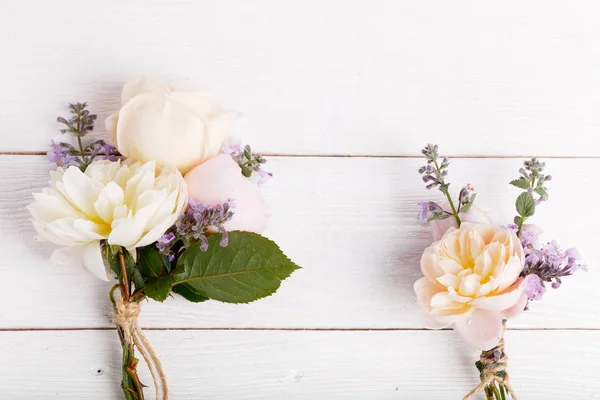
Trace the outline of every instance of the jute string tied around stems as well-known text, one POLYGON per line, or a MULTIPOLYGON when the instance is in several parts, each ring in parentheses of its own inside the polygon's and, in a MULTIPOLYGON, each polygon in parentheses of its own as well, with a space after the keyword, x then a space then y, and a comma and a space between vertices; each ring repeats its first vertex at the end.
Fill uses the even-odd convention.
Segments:
POLYGON ((511 396, 513 400, 518 400, 509 382, 509 376, 506 370, 508 358, 504 350, 504 338, 502 338, 497 346, 490 350, 482 353, 480 356, 480 361, 483 368, 481 372, 481 383, 462 399, 467 400, 474 396, 488 385, 494 382, 496 382, 504 387, 511 396), (499 353, 501 358, 494 357, 494 353, 499 353), (503 373, 498 376, 497 373, 503 373))
POLYGON ((143 333, 138 323, 138 318, 140 311, 140 305, 136 302, 127 302, 120 298, 115 299, 115 312, 113 318, 114 323, 123 329, 124 337, 128 344, 133 345, 139 350, 147 364, 153 378, 155 387, 157 400, 168 400, 168 389, 165 375, 161 363, 156 354, 153 348, 143 333))

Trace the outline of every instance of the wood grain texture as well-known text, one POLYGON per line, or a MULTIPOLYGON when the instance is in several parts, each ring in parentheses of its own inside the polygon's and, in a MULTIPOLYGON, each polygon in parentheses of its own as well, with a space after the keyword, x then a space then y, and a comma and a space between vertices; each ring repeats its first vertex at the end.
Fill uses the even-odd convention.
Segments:
MULTIPOLYGON (((417 199, 439 198, 439 192, 426 192, 416 171, 422 160, 414 159, 272 157, 268 165, 276 176, 263 190, 274 214, 266 235, 277 241, 292 259, 305 268, 291 275, 275 296, 247 305, 230 305, 213 302, 191 304, 179 299, 169 299, 164 304, 144 303, 141 320, 143 326, 169 328, 326 328, 420 328, 412 286, 420 274, 419 255, 432 242, 427 228, 419 225, 415 218, 418 211, 417 199)), ((99 281, 82 269, 58 269, 50 266, 49 257, 53 246, 33 242, 34 235, 25 207, 31 200, 31 193, 45 186, 50 166, 42 156, 0 156, 0 253, 0 291, 9 301, 0 302, 0 328, 110 327, 110 305, 107 294, 111 284, 99 281)), ((550 184, 550 201, 542 206, 532 222, 541 224, 548 238, 557 238, 564 247, 578 246, 591 270, 566 279, 560 290, 549 290, 542 302, 532 304, 531 310, 510 323, 511 328, 599 328, 600 278, 597 244, 600 240, 598 215, 586 213, 582 200, 600 198, 600 189, 589 172, 599 170, 600 160, 549 160, 547 169, 555 178, 550 184)), ((477 204, 494 209, 497 223, 507 223, 514 215, 514 200, 520 191, 507 185, 522 161, 511 159, 454 159, 450 176, 454 192, 469 181, 478 191, 477 204)))
MULTIPOLYGON (((376 400, 444 400, 461 398, 477 384, 476 355, 468 350, 449 331, 403 332, 255 332, 151 331, 148 335, 162 361, 169 378, 171 397, 178 400, 278 400, 283 399, 376 400)), ((120 379, 119 347, 116 331, 82 331, 76 332, 0 332, 0 398, 5 399, 92 399, 104 400, 122 398, 117 383, 120 379)), ((600 399, 600 382, 596 366, 600 351, 596 344, 600 339, 600 332, 507 332, 507 344, 510 357, 509 369, 512 384, 521 399, 600 399)), ((149 372, 140 366, 142 382, 151 383, 149 372)), ((152 399, 152 388, 147 388, 148 398, 152 399)))
POLYGON ((44 1, 4 0, 0 17, 0 46, 3 54, 0 72, 0 117, 1 151, 43 151, 58 128, 53 123, 57 115, 64 113, 68 102, 89 100, 102 119, 117 108, 119 90, 123 82, 144 73, 190 89, 205 89, 215 92, 225 106, 243 113, 238 129, 246 140, 262 151, 280 154, 341 154, 416 155, 425 141, 438 142, 448 154, 477 155, 521 155, 600 156, 600 141, 596 138, 600 123, 600 49, 597 45, 600 29, 597 19, 600 3, 591 0, 578 2, 575 7, 562 2, 534 1, 449 2, 442 0, 414 2, 354 0, 285 2, 274 0, 176 0, 106 0, 99 4, 68 0, 44 1))

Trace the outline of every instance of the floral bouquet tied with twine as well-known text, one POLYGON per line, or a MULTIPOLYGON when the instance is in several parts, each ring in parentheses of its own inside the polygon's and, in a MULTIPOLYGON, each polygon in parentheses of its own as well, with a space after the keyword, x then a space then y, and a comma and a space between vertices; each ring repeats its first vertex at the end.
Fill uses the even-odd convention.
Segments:
POLYGON ((60 246, 51 256, 53 265, 68 266, 81 265, 103 281, 118 280, 108 293, 114 308, 114 320, 122 346, 122 387, 127 400, 144 400, 143 385, 138 377, 135 350, 139 351, 146 362, 153 377, 157 400, 168 399, 168 386, 161 363, 138 323, 141 302, 151 299, 161 303, 174 293, 191 302, 199 303, 210 299, 230 303, 247 303, 273 294, 298 266, 288 259, 274 242, 261 235, 271 214, 258 189, 273 175, 263 169, 265 158, 227 138, 228 131, 237 114, 221 108, 210 94, 174 91, 169 87, 142 78, 125 84, 122 91, 120 110, 106 120, 113 145, 104 140, 88 141, 86 135, 94 129, 96 117, 88 111, 85 103, 70 104, 71 118, 58 118, 65 139, 52 143, 46 157, 59 168, 51 172, 50 186, 35 194, 29 209, 38 237, 60 246))
POLYGON ((480 359, 475 364, 479 372, 480 384, 465 396, 463 400, 471 399, 482 390, 488 400, 518 399, 509 381, 503 334, 508 320, 529 309, 530 303, 541 299, 548 285, 556 289, 561 285, 562 279, 585 267, 579 261, 579 253, 574 247, 563 251, 555 241, 540 245, 538 239, 541 229, 524 223, 535 214, 536 208, 548 199, 547 182, 551 181, 551 176, 544 173, 545 164, 534 158, 525 162, 519 177, 509 183, 522 190, 515 203, 517 214, 512 222, 505 225, 495 225, 488 215, 474 205, 476 194, 472 186, 467 185, 460 190, 456 204, 450 194, 447 179, 449 160, 438 155, 438 146, 429 144, 422 151, 428 163, 419 169, 427 189, 439 188, 448 203, 442 205, 429 201, 420 202, 422 209, 417 219, 429 222, 435 242, 424 251, 420 262, 423 275, 413 286, 422 311, 422 324, 429 329, 453 328, 467 344, 481 351, 480 359))

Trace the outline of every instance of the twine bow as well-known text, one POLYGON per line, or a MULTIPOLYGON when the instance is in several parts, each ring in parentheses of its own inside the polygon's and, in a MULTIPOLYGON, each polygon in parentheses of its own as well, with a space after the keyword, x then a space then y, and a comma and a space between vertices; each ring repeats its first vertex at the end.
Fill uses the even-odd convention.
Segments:
POLYGON ((165 375, 160 362, 153 348, 139 326, 138 322, 138 318, 140 311, 140 305, 136 302, 127 302, 120 298, 115 299, 115 312, 113 318, 114 323, 122 329, 125 341, 129 344, 135 346, 139 350, 147 364, 153 378, 157 400, 168 400, 168 389, 165 375))
POLYGON ((481 353, 480 358, 481 372, 480 376, 481 380, 480 384, 462 399, 467 400, 471 398, 480 391, 490 384, 495 383, 502 385, 511 396, 513 400, 518 400, 509 382, 509 374, 506 372, 508 357, 504 351, 504 338, 502 338, 497 346, 490 350, 481 353))

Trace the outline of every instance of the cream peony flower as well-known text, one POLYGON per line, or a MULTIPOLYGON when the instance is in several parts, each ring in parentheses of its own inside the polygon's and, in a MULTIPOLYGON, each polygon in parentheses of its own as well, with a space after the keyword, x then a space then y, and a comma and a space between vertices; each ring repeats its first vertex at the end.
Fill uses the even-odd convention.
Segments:
POLYGON ((121 109, 106 120, 106 126, 119 152, 129 159, 144 162, 156 160, 159 165, 174 165, 184 174, 195 166, 218 154, 220 148, 228 139, 228 130, 237 114, 231 111, 223 110, 215 101, 212 95, 198 92, 194 93, 173 91, 169 87, 141 78, 124 84, 121 97, 121 109))
POLYGON ((487 350, 495 346, 503 335, 502 319, 513 316, 524 309, 526 298, 520 288, 522 280, 519 276, 524 266, 525 258, 523 248, 518 237, 512 232, 498 226, 463 223, 459 229, 451 227, 442 238, 426 249, 421 258, 421 267, 424 277, 418 280, 414 286, 418 301, 423 309, 423 325, 428 328, 437 329, 452 326, 469 344, 482 350, 487 350))
POLYGON ((88 270, 101 279, 108 280, 100 248, 100 240, 106 239, 109 244, 122 246, 132 251, 136 248, 148 245, 156 241, 167 229, 173 225, 186 206, 187 194, 185 183, 181 174, 173 166, 158 170, 154 161, 143 164, 131 161, 116 162, 98 161, 89 165, 84 173, 74 166, 51 172, 50 186, 33 195, 35 200, 28 208, 33 218, 33 224, 40 238, 64 247, 53 251, 52 262, 58 265, 75 265, 83 263, 88 270))

